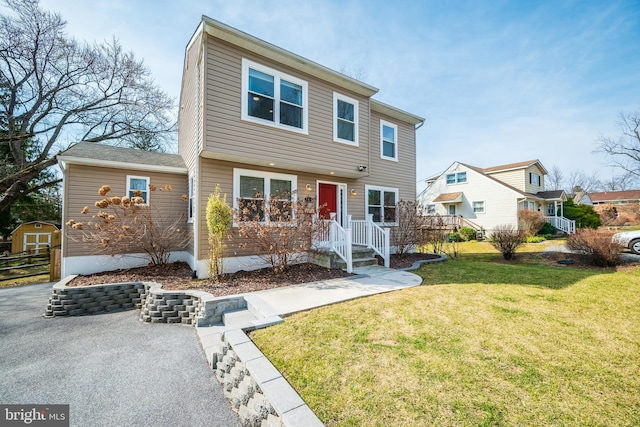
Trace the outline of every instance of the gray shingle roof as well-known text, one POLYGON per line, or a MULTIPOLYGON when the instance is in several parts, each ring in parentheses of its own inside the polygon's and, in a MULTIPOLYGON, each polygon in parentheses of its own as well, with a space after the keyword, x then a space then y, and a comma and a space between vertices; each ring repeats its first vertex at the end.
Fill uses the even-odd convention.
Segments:
POLYGON ((139 150, 88 142, 81 142, 76 144, 59 155, 65 158, 74 158, 131 164, 137 164, 149 166, 180 168, 186 169, 185 163, 180 155, 139 150))

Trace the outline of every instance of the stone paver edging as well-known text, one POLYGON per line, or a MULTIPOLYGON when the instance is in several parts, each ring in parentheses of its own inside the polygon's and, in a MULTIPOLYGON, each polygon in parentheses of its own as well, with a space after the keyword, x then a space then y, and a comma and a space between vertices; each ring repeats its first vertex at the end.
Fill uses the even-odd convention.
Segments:
POLYGON ((410 271, 418 269, 422 264, 433 263, 447 261, 447 258, 448 259, 446 255, 438 254, 434 254, 438 257, 436 258, 431 259, 416 261, 414 262, 411 267, 404 268, 400 268, 397 270, 406 271, 410 271))

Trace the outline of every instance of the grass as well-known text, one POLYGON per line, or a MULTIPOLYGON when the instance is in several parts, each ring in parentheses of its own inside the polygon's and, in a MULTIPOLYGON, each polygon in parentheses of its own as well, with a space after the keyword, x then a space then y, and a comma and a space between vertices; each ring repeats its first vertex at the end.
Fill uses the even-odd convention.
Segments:
POLYGON ((0 279, 0 289, 27 285, 41 283, 50 282, 50 276, 48 272, 39 275, 21 278, 5 280, 0 279))
MULTIPOLYGON (((282 324, 252 333, 253 340, 285 376, 327 426, 411 426, 582 425, 625 426, 640 425, 640 267, 616 270, 549 266, 535 262, 536 256, 514 263, 495 262, 501 258, 487 243, 462 244, 459 260, 424 266, 416 272, 424 278, 423 286, 343 303, 291 316, 282 324)), ((522 251, 534 252, 545 246, 527 245, 522 251)))

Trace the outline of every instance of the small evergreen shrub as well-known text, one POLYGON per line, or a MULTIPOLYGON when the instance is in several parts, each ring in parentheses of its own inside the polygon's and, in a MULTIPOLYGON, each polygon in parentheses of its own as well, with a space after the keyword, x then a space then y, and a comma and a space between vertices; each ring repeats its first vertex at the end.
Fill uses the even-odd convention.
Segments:
POLYGON ((554 235, 557 231, 556 227, 551 224, 552 223, 545 222, 541 229, 538 233, 538 235, 544 236, 547 238, 547 239, 550 238, 545 236, 551 236, 554 235))
POLYGON ((526 243, 540 243, 546 240, 543 236, 530 236, 526 238, 526 243))
POLYGON ((574 234, 568 237, 567 241, 567 245, 570 249, 588 256, 591 264, 603 267, 612 267, 621 264, 622 260, 620 255, 623 248, 618 243, 613 242, 610 234, 591 229, 580 229, 574 234))
POLYGON ((463 237, 457 232, 451 232, 448 236, 449 241, 452 242, 459 242, 463 241, 463 237))
POLYGON ((463 227, 459 230, 459 234, 461 238, 465 241, 469 241, 477 239, 476 238, 476 230, 472 228, 468 227, 463 227))

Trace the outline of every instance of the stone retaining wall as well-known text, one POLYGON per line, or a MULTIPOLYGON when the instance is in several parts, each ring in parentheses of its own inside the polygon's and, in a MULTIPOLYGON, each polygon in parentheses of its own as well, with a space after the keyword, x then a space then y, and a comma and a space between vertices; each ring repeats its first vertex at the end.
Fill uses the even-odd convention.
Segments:
POLYGON ((231 330, 223 333, 220 337, 220 345, 214 361, 216 375, 223 387, 224 394, 231 402, 233 408, 238 412, 243 426, 248 427, 322 427, 323 424, 281 374, 261 352, 242 330, 231 330))
POLYGON ((224 297, 214 297, 206 292, 196 291, 179 291, 163 290, 159 284, 151 282, 139 282, 99 285, 80 287, 71 287, 66 285, 76 276, 69 276, 54 285, 44 315, 46 317, 86 315, 133 309, 141 309, 140 317, 141 321, 155 323, 179 323, 197 326, 208 326, 222 322, 222 316, 223 312, 246 308, 246 302, 242 296, 224 297))

